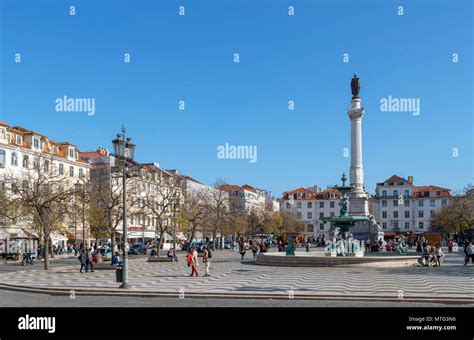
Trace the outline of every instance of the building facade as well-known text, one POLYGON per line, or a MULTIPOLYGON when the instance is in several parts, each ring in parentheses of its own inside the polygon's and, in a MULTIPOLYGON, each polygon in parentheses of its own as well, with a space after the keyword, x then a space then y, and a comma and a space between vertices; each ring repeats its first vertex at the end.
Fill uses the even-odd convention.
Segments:
MULTIPOLYGON (((37 132, 17 126, 12 127, 0 121, 0 190, 8 190, 3 180, 7 176, 12 176, 18 178, 22 176, 33 176, 37 178, 40 172, 46 178, 52 177, 62 180, 66 187, 78 184, 84 185, 90 180, 90 166, 87 161, 81 158, 77 146, 69 142, 57 142, 37 132)), ((2 229, 0 233, 0 252, 9 253, 14 252, 19 248, 26 252, 32 249, 27 243, 37 236, 32 228, 24 223, 20 218, 13 222, 3 218, 0 222, 2 229)), ((68 225, 61 226, 61 232, 53 232, 51 239, 52 245, 62 246, 66 244, 68 237, 72 239, 82 239, 82 224, 73 228, 73 215, 66 211, 68 225)))
MULTIPOLYGON (((183 178, 177 170, 163 170, 158 163, 143 163, 133 162, 136 169, 127 180, 127 217, 128 237, 131 243, 154 241, 161 235, 160 230, 165 230, 162 243, 163 249, 169 249, 173 238, 172 233, 176 227, 178 211, 184 200, 183 178)), ((123 233, 122 217, 121 213, 123 208, 122 199, 123 187, 122 176, 118 169, 116 160, 105 148, 99 148, 95 151, 81 153, 81 157, 89 162, 91 166, 91 181, 94 193, 101 193, 101 197, 95 197, 94 201, 98 204, 99 208, 111 210, 109 232, 113 231, 114 237, 119 243, 123 233), (99 201, 106 204, 101 207, 99 201)))
POLYGON ((422 233, 430 231, 430 222, 436 210, 449 203, 451 196, 451 190, 431 185, 425 186, 415 186, 413 177, 409 176, 407 179, 394 175, 392 177, 376 185, 376 194, 371 197, 370 203, 372 212, 378 222, 384 231, 422 233))
POLYGON ((261 211, 265 211, 265 191, 254 187, 249 185, 242 185, 244 186, 225 184, 220 187, 220 189, 228 193, 229 197, 229 208, 231 212, 248 212, 252 210, 261 211))
POLYGON ((302 221, 305 226, 304 232, 315 237, 321 237, 328 238, 330 230, 330 223, 321 221, 321 217, 338 216, 339 210, 340 192, 335 189, 320 190, 318 186, 314 186, 310 188, 300 188, 290 191, 284 192, 283 196, 280 200, 280 211, 290 213, 302 221), (319 191, 309 190, 315 189, 319 191))

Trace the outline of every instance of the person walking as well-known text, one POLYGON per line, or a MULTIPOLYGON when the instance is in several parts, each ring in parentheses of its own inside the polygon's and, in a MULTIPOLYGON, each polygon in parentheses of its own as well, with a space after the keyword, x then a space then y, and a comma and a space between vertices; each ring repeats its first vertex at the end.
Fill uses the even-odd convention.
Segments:
POLYGON ((208 250, 207 246, 204 246, 203 257, 203 262, 205 266, 205 275, 203 275, 207 277, 210 276, 210 267, 212 255, 212 253, 210 249, 208 250))
POLYGON ((89 248, 86 253, 87 257, 87 259, 86 274, 88 271, 88 267, 90 267, 92 273, 93 271, 94 273, 93 264, 93 260, 92 251, 93 253, 92 247, 89 247, 89 248))
POLYGON ((441 259, 445 257, 445 255, 442 250, 441 248, 441 244, 438 243, 436 246, 434 255, 435 259, 435 266, 441 266, 441 259))
POLYGON ((471 260, 471 261, 474 265, 474 240, 470 240, 472 241, 470 243, 466 242, 465 251, 465 261, 464 266, 466 266, 469 261, 470 258, 471 260))
POLYGON ((193 247, 192 251, 190 254, 190 264, 192 268, 192 271, 190 276, 193 276, 195 272, 196 276, 198 276, 197 265, 198 267, 198 256, 197 251, 195 247, 193 247))
POLYGON ((453 241, 450 239, 448 242, 448 252, 450 255, 453 251, 453 241))
POLYGON ((251 248, 253 255, 254 260, 258 251, 258 247, 255 241, 252 245, 251 248))
POLYGON ((83 268, 86 273, 88 270, 88 261, 86 253, 84 249, 81 249, 80 253, 78 257, 79 260, 81 264, 80 271, 80 273, 83 273, 83 268))
POLYGON ((245 246, 243 241, 242 240, 239 244, 239 252, 241 255, 241 259, 243 262, 244 258, 246 251, 245 246))

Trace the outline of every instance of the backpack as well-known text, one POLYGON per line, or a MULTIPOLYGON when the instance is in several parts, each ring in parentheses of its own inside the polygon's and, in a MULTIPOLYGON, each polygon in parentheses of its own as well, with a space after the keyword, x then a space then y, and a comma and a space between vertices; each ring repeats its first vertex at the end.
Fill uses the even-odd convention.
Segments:
POLYGON ((209 249, 208 252, 208 258, 212 258, 212 253, 209 249))

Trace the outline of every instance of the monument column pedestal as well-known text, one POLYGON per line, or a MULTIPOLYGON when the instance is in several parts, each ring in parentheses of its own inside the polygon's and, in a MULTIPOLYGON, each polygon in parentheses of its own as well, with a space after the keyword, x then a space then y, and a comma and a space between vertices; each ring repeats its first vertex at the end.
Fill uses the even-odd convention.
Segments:
POLYGON ((359 97, 360 86, 358 77, 355 74, 351 82, 352 96, 351 107, 348 111, 348 115, 351 123, 351 156, 350 179, 350 185, 351 189, 348 193, 349 204, 349 215, 356 216, 367 217, 368 219, 362 222, 357 222, 350 230, 357 239, 362 240, 369 238, 373 241, 383 237, 383 232, 369 212, 369 201, 370 195, 365 191, 364 180, 362 149, 362 119, 364 115, 364 109, 361 105, 361 100, 359 97))
POLYGON ((348 195, 350 204, 350 208, 349 212, 351 215, 368 216, 369 212, 368 206, 369 194, 365 192, 364 183, 363 161, 362 154, 362 120, 364 113, 364 109, 361 105, 361 100, 358 96, 354 96, 351 101, 352 107, 347 111, 351 122, 351 154, 350 183, 351 189, 348 195))

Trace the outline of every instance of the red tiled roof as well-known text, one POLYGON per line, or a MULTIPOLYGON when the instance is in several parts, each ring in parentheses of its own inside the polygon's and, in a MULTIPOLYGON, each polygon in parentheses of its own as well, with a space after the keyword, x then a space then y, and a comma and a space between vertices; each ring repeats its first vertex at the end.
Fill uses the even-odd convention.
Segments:
POLYGON ((283 200, 288 200, 290 195, 291 196, 299 193, 304 194, 305 194, 309 193, 310 195, 309 199, 306 195, 301 195, 301 198, 293 197, 296 200, 308 200, 315 199, 316 197, 316 193, 308 189, 304 188, 300 187, 302 188, 295 189, 291 191, 284 192, 283 195, 283 200))
POLYGON ((96 151, 91 151, 93 152, 79 152, 79 157, 84 158, 98 158, 102 156, 96 151))
POLYGON ((238 191, 243 190, 252 192, 256 193, 257 192, 256 189, 249 185, 240 186, 238 185, 224 184, 219 187, 220 190, 227 191, 238 191))
POLYGON ((255 193, 257 192, 255 188, 249 185, 246 184, 241 187, 244 188, 244 190, 250 191, 255 193))
POLYGON ((388 185, 392 185, 395 183, 399 184, 397 185, 402 185, 402 183, 405 183, 405 185, 413 185, 413 183, 408 180, 396 175, 394 175, 390 177, 390 178, 383 182, 379 183, 376 184, 379 185, 384 185, 384 183, 387 183, 388 185))
POLYGON ((339 199, 340 195, 340 194, 339 190, 332 188, 321 191, 317 195, 318 199, 330 199, 329 194, 333 193, 334 195, 335 193, 335 198, 332 199, 339 199), (327 195, 328 195, 328 197, 324 197, 327 195))
POLYGON ((441 197, 451 197, 450 191, 452 191, 449 189, 430 185, 426 186, 422 186, 416 187, 413 188, 415 198, 430 197, 438 198, 441 197), (437 196, 436 191, 440 192, 437 196))
POLYGON ((444 188, 436 186, 430 185, 426 186, 422 186, 414 187, 414 192, 421 191, 433 190, 438 191, 451 191, 451 189, 444 188))
MULTIPOLYGON (((55 155, 62 158, 66 158, 68 154, 66 154, 59 149, 60 145, 70 145, 76 147, 75 145, 68 142, 64 142, 58 143, 39 133, 24 128, 19 126, 9 127, 9 125, 3 122, 0 122, 0 125, 4 126, 9 128, 7 131, 12 132, 16 135, 20 135, 24 137, 23 135, 29 135, 33 134, 43 138, 41 139, 45 142, 43 150, 40 151, 46 154, 55 155), (56 153, 53 152, 53 146, 58 146, 58 152, 56 153)), ((14 135, 10 144, 17 146, 18 147, 25 148, 29 148, 24 139, 21 145, 17 145, 14 135)), ((84 162, 82 159, 78 159, 75 161, 83 163, 84 162)))

